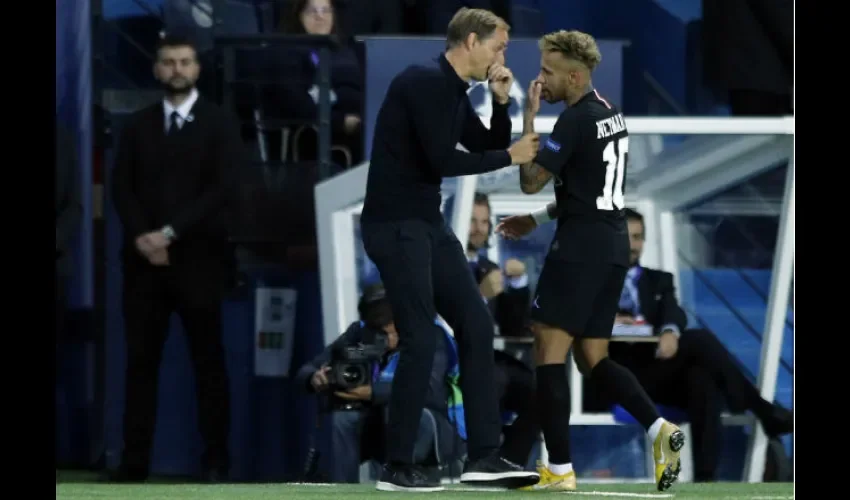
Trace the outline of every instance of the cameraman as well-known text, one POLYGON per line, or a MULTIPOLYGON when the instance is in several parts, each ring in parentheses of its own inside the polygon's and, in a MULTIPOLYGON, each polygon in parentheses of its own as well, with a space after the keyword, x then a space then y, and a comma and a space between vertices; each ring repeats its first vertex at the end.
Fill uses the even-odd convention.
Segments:
MULTIPOLYGON (((332 452, 330 480, 336 483, 359 483, 359 464, 370 457, 382 461, 384 453, 384 425, 394 369, 386 370, 388 362, 398 345, 398 337, 389 303, 383 285, 377 284, 366 288, 357 307, 361 320, 350 325, 346 331, 313 360, 302 366, 296 380, 311 392, 327 396, 330 402, 332 427, 332 452), (347 346, 372 346, 385 345, 384 352, 372 373, 371 382, 346 390, 338 390, 329 383, 335 378, 332 370, 334 353, 347 346)), ((452 427, 445 416, 448 396, 446 386, 447 354, 445 349, 437 349, 432 367, 429 392, 426 398, 426 408, 422 411, 414 452, 415 463, 422 463, 435 453, 434 433, 435 425, 441 428, 440 434, 451 436, 452 427)))

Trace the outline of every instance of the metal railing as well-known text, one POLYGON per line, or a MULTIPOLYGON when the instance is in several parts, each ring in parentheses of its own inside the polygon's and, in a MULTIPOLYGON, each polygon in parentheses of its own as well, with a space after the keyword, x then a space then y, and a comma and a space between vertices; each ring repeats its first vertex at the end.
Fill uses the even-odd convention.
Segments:
MULTIPOLYGON (((331 72, 330 49, 339 43, 338 39, 334 36, 260 34, 234 36, 230 35, 215 37, 215 48, 222 60, 223 78, 222 98, 224 106, 228 109, 233 109, 234 104, 231 84, 239 79, 236 73, 236 53, 239 48, 269 48, 304 45, 318 48, 318 71, 316 83, 318 88, 318 115, 317 119, 318 143, 318 162, 320 179, 325 179, 331 176, 331 102, 330 98, 331 80, 331 72)), ((273 121, 261 119, 259 124, 261 128, 272 123, 273 121)), ((281 123, 281 119, 274 122, 281 123)))

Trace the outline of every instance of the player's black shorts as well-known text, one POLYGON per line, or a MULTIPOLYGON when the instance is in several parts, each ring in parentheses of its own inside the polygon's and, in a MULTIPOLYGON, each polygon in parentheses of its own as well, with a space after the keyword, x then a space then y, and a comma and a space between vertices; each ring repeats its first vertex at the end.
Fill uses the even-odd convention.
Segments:
POLYGON ((554 259, 546 259, 537 287, 531 310, 531 320, 564 330, 574 337, 587 338, 611 338, 615 317, 619 309, 619 303, 627 271, 626 267, 605 263, 588 263, 570 262, 554 259))

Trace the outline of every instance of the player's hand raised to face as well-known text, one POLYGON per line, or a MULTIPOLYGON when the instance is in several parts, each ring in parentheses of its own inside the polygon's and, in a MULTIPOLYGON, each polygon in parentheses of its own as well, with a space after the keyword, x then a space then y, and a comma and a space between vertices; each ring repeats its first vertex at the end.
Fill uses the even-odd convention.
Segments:
POLYGON ((509 92, 513 83, 514 79, 512 72, 505 66, 494 64, 488 69, 488 75, 489 87, 494 96, 494 99, 501 104, 507 104, 509 100, 509 92))
POLYGON ((501 220, 495 229, 496 233, 508 239, 513 240, 521 238, 532 232, 537 226, 536 222, 531 215, 517 215, 507 217, 501 220))
POLYGON ((539 147, 539 135, 534 133, 524 135, 508 149, 513 164, 523 164, 531 162, 536 157, 539 147))
POLYGON ((525 110, 526 114, 534 116, 539 112, 540 106, 540 101, 542 89, 542 83, 538 80, 533 80, 529 86, 525 106, 525 110))

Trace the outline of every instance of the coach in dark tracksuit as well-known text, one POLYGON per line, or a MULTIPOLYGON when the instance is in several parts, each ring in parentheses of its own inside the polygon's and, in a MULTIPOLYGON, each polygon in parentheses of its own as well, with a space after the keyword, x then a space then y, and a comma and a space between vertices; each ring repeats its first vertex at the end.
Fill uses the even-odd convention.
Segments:
POLYGON ((222 335, 222 300, 226 282, 232 277, 232 260, 223 215, 239 154, 240 141, 235 123, 216 105, 199 96, 194 86, 199 70, 194 46, 187 40, 165 38, 158 48, 154 72, 165 88, 166 98, 134 114, 124 129, 114 168, 114 203, 124 229, 123 270, 123 307, 127 350, 126 397, 124 420, 124 447, 121 465, 110 479, 122 481, 144 480, 147 476, 155 424, 159 367, 172 313, 176 312, 183 323, 194 368, 200 429, 206 446, 202 459, 205 480, 216 481, 226 478, 228 471, 229 394, 222 335))
POLYGON ((454 329, 460 349, 461 386, 469 425, 468 444, 469 456, 460 480, 504 484, 507 479, 515 478, 506 486, 521 486, 537 482, 537 476, 498 456, 501 425, 494 386, 493 331, 490 315, 475 283, 461 245, 440 214, 442 177, 484 173, 514 164, 536 153, 537 144, 531 135, 509 149, 511 124, 507 111, 512 74, 503 65, 507 34, 505 22, 488 11, 460 10, 448 28, 447 51, 429 65, 407 67, 391 83, 377 118, 361 226, 364 249, 377 267, 390 298, 400 336, 400 358, 389 405, 388 460, 376 487, 382 490, 436 491, 440 483, 426 477, 412 465, 414 440, 428 385, 428 376, 440 331, 434 322, 439 312, 454 329), (494 94, 491 128, 488 132, 476 115, 466 95, 468 79, 487 80, 494 94), (458 142, 471 153, 456 149, 458 142))

